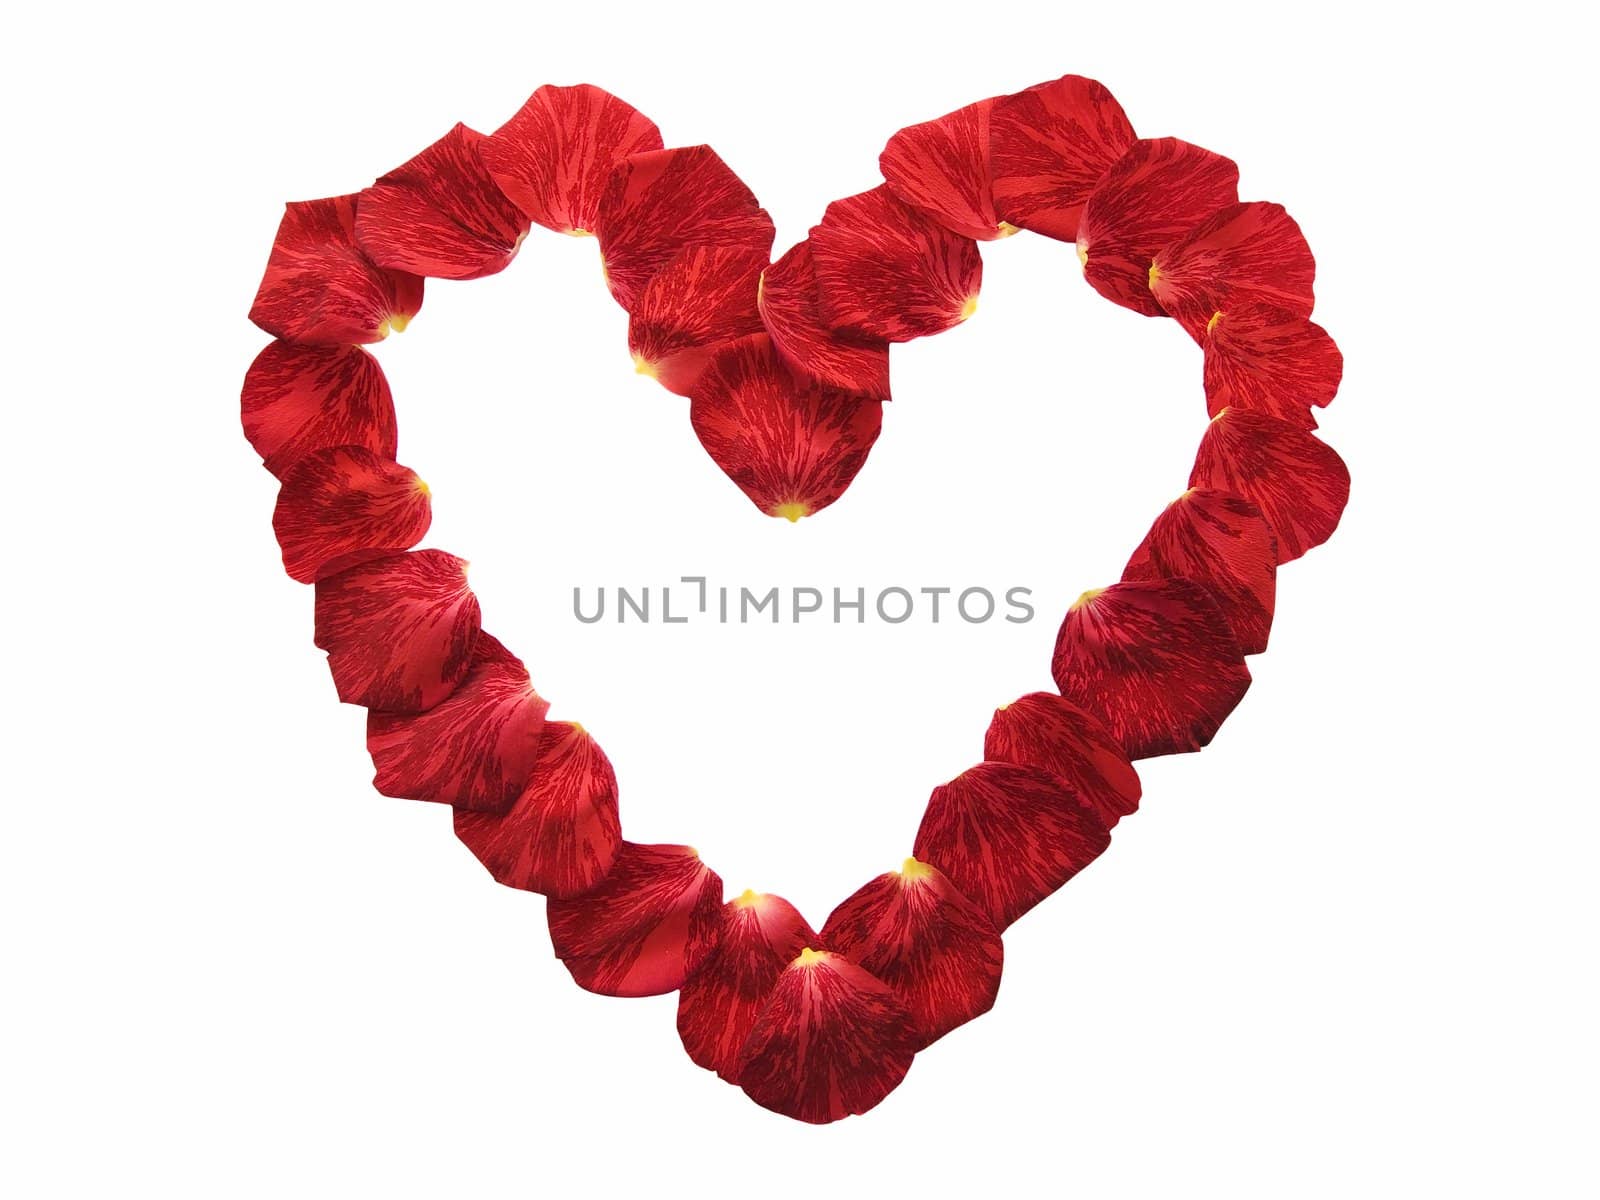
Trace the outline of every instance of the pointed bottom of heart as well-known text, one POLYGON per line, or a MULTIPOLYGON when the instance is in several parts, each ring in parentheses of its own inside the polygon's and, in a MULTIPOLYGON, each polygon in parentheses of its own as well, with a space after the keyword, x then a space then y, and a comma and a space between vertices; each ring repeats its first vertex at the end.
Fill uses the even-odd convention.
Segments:
POLYGON ((905 1077, 916 1051, 918 1036, 913 1017, 888 986, 840 955, 807 947, 783 970, 744 1044, 737 1070, 739 1084, 750 1098, 765 1108, 808 1123, 821 1124, 864 1113, 880 1103, 905 1077))

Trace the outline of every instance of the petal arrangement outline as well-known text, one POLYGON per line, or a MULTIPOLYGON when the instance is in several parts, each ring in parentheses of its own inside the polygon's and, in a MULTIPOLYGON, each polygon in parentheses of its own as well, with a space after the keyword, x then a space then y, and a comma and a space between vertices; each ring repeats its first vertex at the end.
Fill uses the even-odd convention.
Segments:
POLYGON ((596 86, 543 87, 490 136, 460 125, 361 192, 287 205, 249 318, 273 338, 247 370, 239 404, 246 439, 281 485, 273 520, 288 575, 316 587, 316 635, 341 700, 367 708, 367 741, 382 794, 451 805, 458 837, 500 884, 545 895, 552 948, 582 988, 612 997, 678 993, 677 1029, 687 1055, 773 1112, 817 1124, 869 1111, 899 1086, 920 1051, 993 1006, 1002 979, 1004 930, 1097 858, 1142 799, 1135 760, 1203 748, 1250 687, 1247 657, 1267 648, 1279 569, 1332 536, 1350 493, 1346 464, 1312 431, 1343 377, 1340 349, 1312 316, 1315 264, 1300 227, 1279 204, 1240 200, 1233 161, 1177 138, 1142 138, 1101 83, 1070 74, 899 130, 879 157, 884 184, 830 204, 807 238, 774 259, 771 217, 711 146, 667 147, 653 121, 596 86), (405 327, 421 308, 424 278, 473 279, 506 268, 532 225, 599 240, 605 285, 627 311, 634 368, 682 398, 706 453, 763 514, 799 521, 835 504, 867 461, 889 400, 891 344, 954 329, 974 314, 983 269, 978 245, 1022 231, 1075 244, 1087 283, 1118 305, 1172 322, 1201 347, 1206 424, 1186 491, 1161 512, 1116 582, 1085 592, 1063 617, 1050 665, 1057 691, 1028 693, 996 710, 976 764, 933 791, 903 867, 864 883, 817 928, 783 898, 750 891, 726 901, 721 878, 690 847, 625 841, 612 763, 581 724, 553 719, 522 661, 485 630, 463 559, 418 545, 432 521, 430 490, 398 461, 394 404, 370 345, 405 327))

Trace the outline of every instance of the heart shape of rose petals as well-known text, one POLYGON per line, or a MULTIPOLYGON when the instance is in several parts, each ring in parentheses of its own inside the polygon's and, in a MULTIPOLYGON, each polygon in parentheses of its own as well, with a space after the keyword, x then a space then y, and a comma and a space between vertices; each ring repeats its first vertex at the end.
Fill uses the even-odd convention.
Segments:
POLYGON ((316 632, 341 700, 369 709, 367 739, 381 793, 453 806, 457 835, 502 885, 546 894, 552 946, 581 987, 614 997, 679 993, 677 1028, 688 1056, 775 1112, 817 1124, 870 1110, 897 1086, 922 1048, 991 1008, 1001 983, 1004 930, 1099 856, 1142 795, 1133 760, 1203 748, 1250 686, 1245 656, 1267 648, 1279 568, 1331 536, 1349 494, 1345 464, 1312 432, 1343 371, 1338 347, 1311 319, 1314 262, 1297 226, 1280 205, 1240 201, 1232 161, 1174 138, 1140 139, 1109 91, 1069 75, 899 131, 879 159, 885 184, 830 204, 809 237, 771 262, 773 222, 709 146, 666 149, 656 126, 623 101, 591 85, 543 88, 489 137, 461 125, 359 194, 288 205, 250 318, 274 337, 247 371, 242 398, 244 433, 281 485, 273 521, 289 575, 316 586, 316 632), (505 268, 533 224, 600 241, 606 286, 627 311, 635 369, 689 400, 690 423, 713 460, 762 512, 796 521, 834 503, 862 467, 880 430, 893 343, 946 331, 974 314, 982 272, 978 245, 1023 230, 1075 243, 1087 282, 1110 300, 1148 316, 1171 316, 1202 348, 1208 424, 1185 492, 1159 515, 1117 582, 1085 592, 1063 618, 1051 665, 1058 693, 1030 693, 996 711, 978 764, 934 790, 903 868, 865 883, 816 929, 783 898, 750 892, 724 902, 722 881, 689 847, 626 842, 611 763, 582 725, 552 720, 523 663, 485 630, 460 558, 415 547, 430 526, 431 492, 395 459, 395 410, 381 369, 362 347, 406 326, 422 305, 423 277, 473 279, 505 268))

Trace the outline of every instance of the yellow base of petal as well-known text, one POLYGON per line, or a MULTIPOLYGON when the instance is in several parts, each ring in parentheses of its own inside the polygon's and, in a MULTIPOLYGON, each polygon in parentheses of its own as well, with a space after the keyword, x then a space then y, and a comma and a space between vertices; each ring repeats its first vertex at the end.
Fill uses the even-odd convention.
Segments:
POLYGON ((934 873, 934 868, 927 864, 919 861, 914 857, 909 857, 904 860, 899 872, 903 880, 907 882, 916 882, 931 877, 934 873))

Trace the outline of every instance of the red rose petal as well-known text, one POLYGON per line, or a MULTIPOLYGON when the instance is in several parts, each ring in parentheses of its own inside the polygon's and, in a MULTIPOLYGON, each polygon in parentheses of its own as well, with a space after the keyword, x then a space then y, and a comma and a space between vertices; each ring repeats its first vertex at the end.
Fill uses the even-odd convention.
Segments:
POLYGON ((1158 303, 1201 342, 1214 313, 1258 303, 1274 306, 1301 317, 1309 316, 1313 308, 1314 257, 1297 224, 1279 204, 1256 202, 1231 205, 1213 214, 1183 238, 1156 253, 1149 274, 1150 288, 1158 303))
POLYGON ((455 833, 501 884, 554 897, 573 897, 589 891, 610 871, 621 844, 617 782, 608 758, 581 726, 564 722, 545 722, 529 782, 505 814, 454 810, 455 833))
POLYGON ((1132 759, 1197 750, 1207 744, 1247 690, 1251 678, 1237 641, 1217 603, 1203 587, 1184 579, 1168 579, 1153 583, 1125 582, 1085 594, 1070 610, 1058 634, 1051 671, 1065 699, 1098 714, 1132 759))
POLYGON ((766 335, 757 335, 719 350, 697 383, 691 402, 691 422, 698 438, 714 461, 763 513, 795 521, 835 502, 862 467, 881 427, 882 405, 876 400, 796 378, 781 362, 766 335))
POLYGON ((855 336, 828 328, 820 313, 813 252, 809 239, 794 246, 764 272, 758 292, 760 315, 777 351, 794 374, 885 402, 890 399, 888 342, 855 336))
POLYGON ((996 710, 985 737, 984 756, 986 760, 1042 769, 1062 781, 1095 813, 1108 829, 1137 809, 1142 793, 1141 781, 1119 743, 1098 719, 1054 693, 1034 692, 996 710))
POLYGON ((1104 297, 1150 317, 1166 314, 1150 290, 1150 269, 1157 253, 1183 237, 1220 209, 1237 203, 1238 168, 1231 160, 1175 138, 1135 141, 1100 182, 1084 204, 1076 244, 1088 280, 1104 297))
POLYGON ((612 173, 603 194, 597 220, 606 281, 613 295, 630 312, 646 282, 687 246, 738 247, 769 255, 775 231, 771 219, 748 188, 707 145, 639 153, 630 157, 612 173))
POLYGON ((445 700, 467 674, 480 625, 480 605, 466 583, 466 562, 442 551, 426 550, 377 559, 323 579, 316 584, 315 643, 329 655, 329 664, 341 701, 396 713, 421 712, 445 700))
POLYGON ((630 313, 629 343, 638 373, 649 375, 675 393, 688 396, 714 351, 723 344, 764 331, 757 300, 761 274, 768 262, 765 251, 741 247, 696 246, 683 250, 644 286, 630 313))
POLYGON ((625 102, 593 85, 583 84, 569 87, 541 86, 512 118, 479 145, 481 159, 505 195, 532 221, 558 232, 582 236, 596 230, 601 193, 613 169, 629 155, 662 149, 663 142, 657 126, 625 102))
POLYGON ((480 157, 479 148, 484 136, 459 123, 451 131, 403 165, 386 174, 359 195, 355 231, 363 250, 380 265, 425 276, 461 280, 473 279, 500 272, 512 261, 530 225, 526 217, 502 192, 480 157))
POLYGON ((858 964, 894 991, 913 1017, 918 1032, 918 1050, 992 1008, 1000 983, 1004 951, 1000 936, 990 918, 933 866, 909 858, 900 872, 878 876, 840 904, 829 917, 820 937, 823 943, 858 964))
POLYGON ((689 848, 669 845, 641 845, 623 841, 608 875, 592 890, 577 899, 551 899, 546 907, 553 947, 581 988, 610 996, 649 996, 677 990, 714 950, 721 921, 722 881, 689 848))
POLYGON ((1203 340, 1205 355, 1204 375, 1208 410, 1213 417, 1226 408, 1259 411, 1309 429, 1317 426, 1310 408, 1326 406, 1337 393, 1343 371, 1343 356, 1331 337, 1317 324, 1270 306, 1232 306, 1209 321, 1203 340))
POLYGON ((342 446, 321 450, 301 458, 283 477, 272 521, 288 575, 301 582, 314 582, 365 561, 408 549, 423 537, 432 521, 428 487, 407 468, 359 446, 342 446))
POLYGON ((757 1104, 786 1116, 817 1125, 870 1111, 900 1083, 912 1064, 918 1040, 913 1019, 889 987, 841 955, 806 948, 781 973, 742 1050, 737 1074, 741 1087, 757 1104))
POLYGON ((976 241, 951 232, 896 198, 885 186, 829 204, 821 223, 812 229, 811 236, 820 311, 828 327, 858 336, 900 342, 941 332, 961 323, 975 311, 983 271, 976 241))
POLYGON ((1293 560, 1328 539, 1337 526, 1349 496, 1350 477, 1346 465, 1334 450, 1297 425, 1264 414, 1228 408, 1214 418, 1203 437, 1188 486, 1232 491, 1254 503, 1276 533, 1279 564, 1293 560))
POLYGON ((479 632, 469 673, 448 698, 422 714, 408 715, 369 711, 366 744, 376 767, 375 786, 383 795, 443 803, 476 811, 503 812, 512 805, 532 777, 549 703, 534 691, 523 663, 487 632, 479 632))
POLYGON ((996 100, 988 98, 935 119, 902 129, 890 138, 878 161, 888 188, 899 198, 953 232, 976 240, 991 240, 1003 235, 996 214, 990 171, 990 114, 996 100))
POLYGON ((1059 779, 1037 768, 985 761, 933 791, 918 831, 913 852, 916 858, 937 868, 965 895, 985 911, 998 930, 1003 930, 1095 859, 1110 843, 1108 828, 1095 811, 1059 779))
POLYGON ((680 990, 677 1025, 683 1045, 693 1062, 736 1084, 739 1054, 772 989, 788 964, 806 947, 818 945, 818 936, 796 909, 780 897, 749 891, 723 906, 722 923, 716 950, 680 990))
POLYGON ((1244 654, 1258 654, 1266 650, 1274 609, 1277 548, 1273 529, 1253 503, 1229 491, 1191 489, 1163 510, 1123 571, 1123 580, 1152 582, 1179 577, 1203 586, 1218 603, 1244 654))
POLYGON ((377 360, 357 346, 311 346, 278 340, 268 344, 253 361, 245 377, 241 395, 241 417, 245 435, 270 472, 281 480, 287 469, 308 453, 341 445, 361 446, 386 459, 395 457, 397 442, 396 420, 390 390, 377 360))
POLYGON ((349 195, 287 204, 258 292, 249 315, 252 322, 273 336, 301 343, 329 345, 378 342, 393 329, 402 329, 422 306, 423 280, 415 275, 379 267, 358 247, 354 232, 357 196, 349 195))
POLYGON ((1070 74, 997 101, 990 118, 990 148, 995 210, 1004 222, 1059 240, 1076 242, 1082 208, 1095 187, 1135 140, 1134 130, 1116 99, 1099 82, 1070 74))

